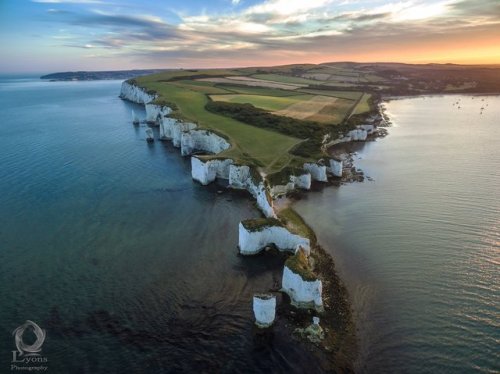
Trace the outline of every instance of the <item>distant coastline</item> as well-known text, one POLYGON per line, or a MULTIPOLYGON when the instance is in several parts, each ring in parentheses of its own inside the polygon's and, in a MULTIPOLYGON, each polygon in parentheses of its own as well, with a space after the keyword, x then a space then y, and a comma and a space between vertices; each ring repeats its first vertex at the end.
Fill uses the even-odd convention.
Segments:
POLYGON ((57 72, 41 76, 40 79, 54 81, 83 81, 106 80, 116 80, 129 79, 134 77, 158 73, 169 70, 167 69, 142 69, 138 70, 130 70, 108 71, 86 71, 64 72, 57 72))

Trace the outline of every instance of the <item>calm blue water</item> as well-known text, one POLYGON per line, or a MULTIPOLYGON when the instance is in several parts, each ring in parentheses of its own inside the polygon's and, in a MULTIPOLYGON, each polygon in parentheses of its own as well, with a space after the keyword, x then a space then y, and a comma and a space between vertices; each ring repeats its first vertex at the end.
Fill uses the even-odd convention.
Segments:
POLYGON ((315 229, 321 243, 331 251, 351 294, 355 307, 361 345, 358 371, 372 373, 497 373, 500 369, 500 145, 499 137, 500 97, 447 96, 408 99, 392 101, 386 107, 394 123, 389 136, 360 147, 356 165, 375 181, 345 185, 338 189, 328 187, 319 193, 311 193, 295 207, 315 229))
POLYGON ((241 258, 237 252, 237 225, 240 220, 259 215, 248 197, 226 192, 219 194, 216 186, 202 187, 192 182, 189 161, 170 145, 157 142, 149 146, 144 139, 144 129, 131 126, 131 108, 143 115, 142 107, 121 101, 118 97, 121 82, 42 82, 31 79, 3 80, 0 86, 0 373, 8 373, 15 344, 11 332, 29 318, 48 331, 43 349, 51 373, 230 372, 284 371, 291 372, 320 371, 319 364, 298 342, 291 344, 283 322, 278 319, 273 336, 258 336, 253 333, 252 293, 269 290, 281 278, 282 258, 241 258))
MULTIPOLYGON (((40 82, 32 79, 0 80, 0 372, 10 372, 11 351, 16 349, 10 332, 29 318, 48 330, 42 353, 49 359, 49 373, 177 372, 182 371, 240 372, 274 371, 319 372, 319 363, 296 342, 291 343, 279 319, 273 336, 260 337, 254 334, 250 299, 254 292, 270 289, 281 277, 281 259, 239 258, 236 247, 238 220, 258 215, 250 199, 226 192, 217 194, 218 186, 202 187, 191 181, 189 160, 169 145, 157 142, 149 146, 144 140, 144 130, 130 124, 130 109, 143 114, 141 107, 117 99, 120 82, 40 82)), ((375 181, 330 188, 309 195, 296 206, 318 233, 321 243, 332 252, 351 293, 356 312, 361 344, 359 372, 430 373, 499 372, 500 259, 499 144, 497 139, 500 98, 456 96, 392 101, 387 107, 395 124, 387 138, 360 147, 358 164, 375 181), (461 110, 451 104, 461 99, 461 110)))

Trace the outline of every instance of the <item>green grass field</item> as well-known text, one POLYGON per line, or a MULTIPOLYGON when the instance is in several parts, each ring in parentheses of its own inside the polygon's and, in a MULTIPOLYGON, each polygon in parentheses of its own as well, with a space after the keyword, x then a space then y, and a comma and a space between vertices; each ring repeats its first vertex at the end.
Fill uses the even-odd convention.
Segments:
MULTIPOLYGON (((177 111, 183 119, 196 123, 202 127, 213 130, 229 138, 232 147, 219 156, 227 157, 262 166, 265 172, 271 173, 275 171, 273 167, 274 162, 285 157, 288 163, 292 156, 287 152, 302 140, 291 137, 272 131, 254 127, 221 115, 214 114, 205 110, 205 105, 209 99, 203 92, 195 91, 164 82, 153 81, 141 78, 135 79, 140 85, 145 84, 148 89, 154 90, 169 102, 175 103, 178 109, 177 111)), ((206 88, 210 90, 211 86, 206 88)))
POLYGON ((181 80, 179 81, 174 81, 170 83, 175 86, 208 94, 226 94, 231 92, 221 87, 216 87, 213 83, 209 82, 189 80, 181 80))
POLYGON ((273 96, 253 95, 236 94, 232 95, 211 95, 212 100, 217 101, 221 101, 244 104, 247 103, 254 105, 256 107, 271 111, 276 111, 284 109, 295 103, 303 101, 310 99, 313 95, 299 95, 282 97, 273 96))

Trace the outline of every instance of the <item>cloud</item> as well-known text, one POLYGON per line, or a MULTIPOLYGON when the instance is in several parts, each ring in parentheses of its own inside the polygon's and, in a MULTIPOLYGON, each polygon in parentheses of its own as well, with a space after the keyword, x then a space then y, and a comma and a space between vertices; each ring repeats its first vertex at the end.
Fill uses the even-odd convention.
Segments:
MULTIPOLYGON (((182 39, 181 33, 173 26, 163 21, 159 18, 155 16, 145 15, 126 15, 106 13, 101 11, 83 12, 75 13, 77 12, 64 11, 62 12, 51 12, 53 17, 57 17, 59 21, 67 24, 74 28, 77 27, 84 28, 81 38, 83 39, 89 35, 88 30, 92 30, 91 34, 94 39, 94 44, 103 46, 120 48, 136 42, 147 42, 177 40, 182 39)), ((87 42, 81 41, 84 46, 87 42)))
MULTIPOLYGON (((355 7, 351 6, 352 0, 340 6, 339 1, 325 0, 268 0, 255 5, 221 12, 179 15, 179 22, 174 25, 155 15, 108 13, 97 10, 78 12, 49 12, 61 22, 80 31, 80 35, 64 45, 68 47, 103 50, 101 54, 107 53, 147 61, 166 61, 187 66, 194 66, 200 63, 215 66, 225 60, 225 67, 232 61, 236 64, 246 61, 295 59, 299 61, 321 60, 321 56, 346 55, 358 56, 363 53, 380 53, 395 47, 400 53, 413 45, 430 45, 439 39, 446 46, 446 36, 451 38, 495 31, 500 26, 500 3, 496 0, 437 0, 433 1, 413 0, 401 1, 369 7, 370 3, 357 2, 355 7)), ((243 4, 236 0, 233 5, 243 4)), ((72 29, 71 36, 77 32, 72 29)))

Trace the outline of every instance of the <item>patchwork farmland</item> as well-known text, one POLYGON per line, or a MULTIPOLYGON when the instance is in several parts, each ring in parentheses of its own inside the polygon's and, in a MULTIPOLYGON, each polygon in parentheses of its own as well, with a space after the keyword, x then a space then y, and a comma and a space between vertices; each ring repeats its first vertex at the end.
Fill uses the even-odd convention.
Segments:
POLYGON ((373 110, 371 95, 359 86, 360 82, 378 81, 383 82, 383 78, 371 72, 356 71, 345 66, 313 65, 307 64, 260 68, 196 70, 176 70, 135 78, 134 83, 151 92, 157 93, 156 103, 174 108, 173 117, 196 123, 199 127, 209 129, 227 138, 232 147, 217 156, 229 157, 258 167, 267 174, 279 172, 284 166, 291 166, 322 157, 321 141, 327 133, 335 136, 348 129, 351 116, 360 116, 373 110))

